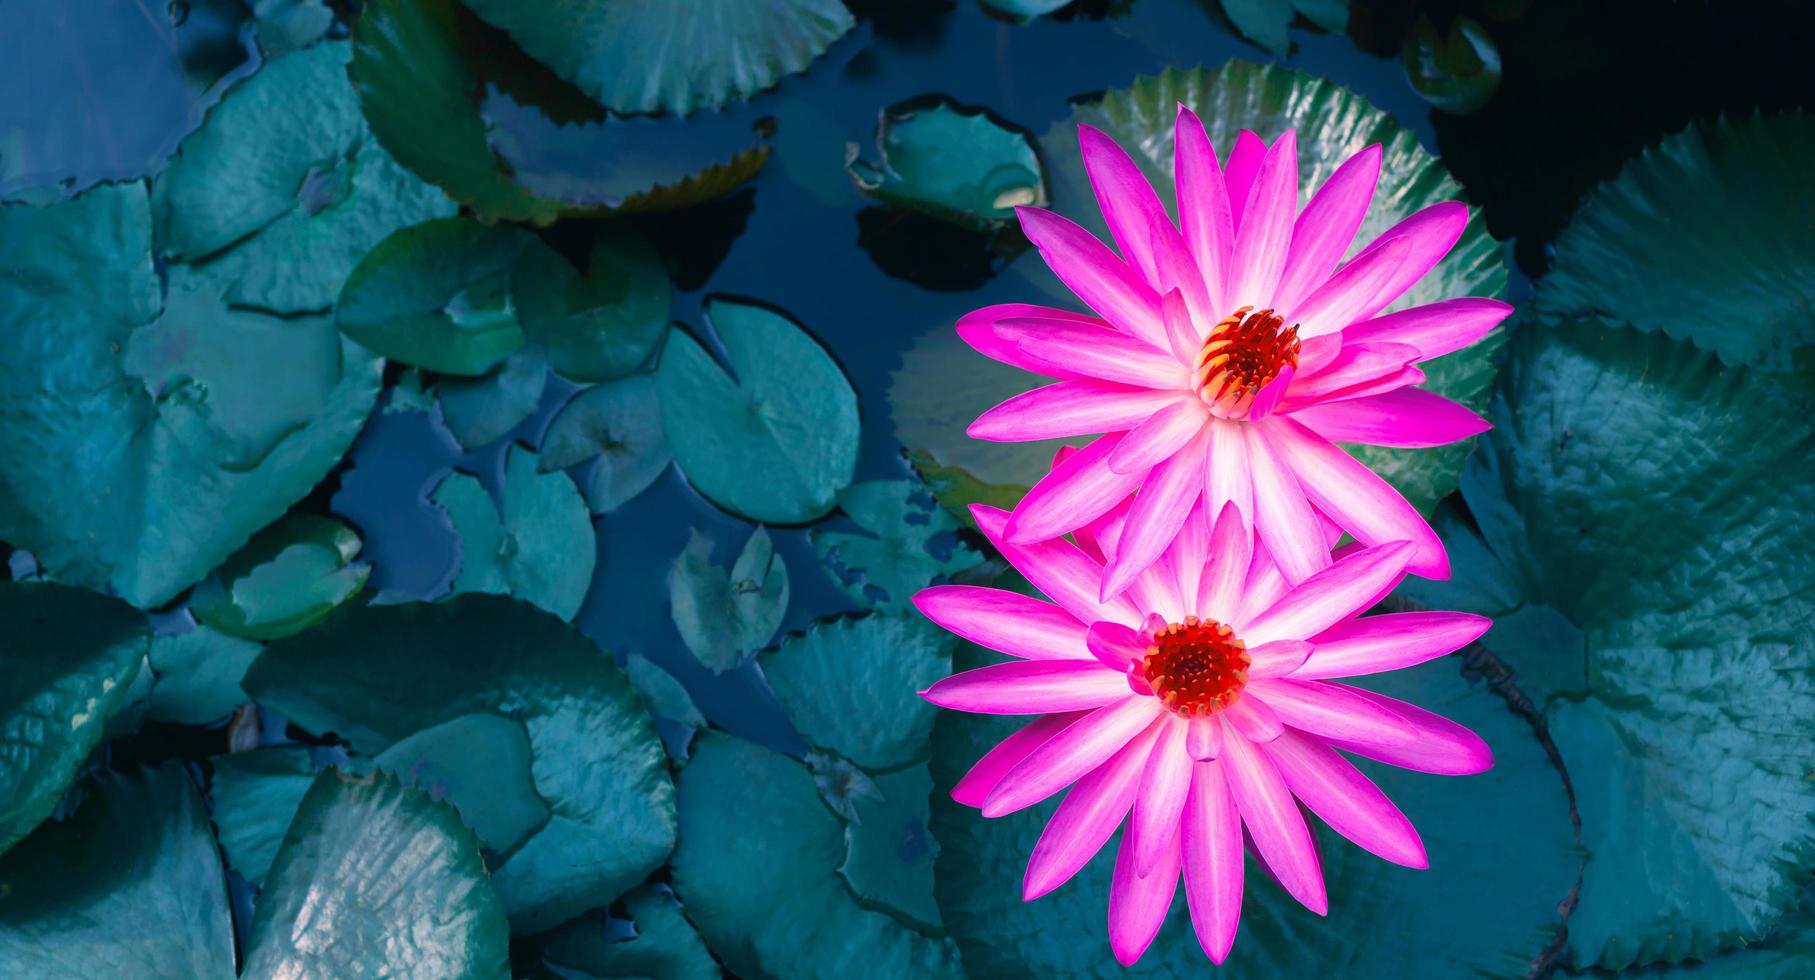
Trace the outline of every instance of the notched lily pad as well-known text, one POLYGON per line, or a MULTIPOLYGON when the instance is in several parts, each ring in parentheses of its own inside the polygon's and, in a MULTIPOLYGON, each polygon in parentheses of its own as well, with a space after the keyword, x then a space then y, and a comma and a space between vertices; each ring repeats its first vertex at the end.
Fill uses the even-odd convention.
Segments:
POLYGON ((787 564, 776 554, 766 530, 760 526, 749 536, 728 574, 712 561, 713 540, 692 529, 688 544, 669 570, 668 587, 672 618, 684 642, 702 664, 717 673, 735 669, 766 645, 779 627, 790 600, 787 564))
POLYGON ((549 364, 565 378, 579 382, 603 381, 625 376, 642 366, 666 334, 672 287, 654 250, 636 233, 619 225, 604 234, 594 243, 583 274, 551 248, 538 243, 524 250, 512 275, 511 290, 527 341, 542 346, 549 364))
POLYGON ((861 191, 879 200, 916 209, 940 218, 984 230, 1013 219, 1015 206, 1047 204, 1042 167, 1028 135, 1000 121, 986 110, 939 101, 912 100, 881 110, 875 140, 880 159, 874 162, 861 158, 862 150, 857 143, 846 144, 846 168, 861 191))
POLYGON ((426 790, 433 799, 449 802, 459 810, 462 819, 484 843, 489 863, 494 863, 520 845, 549 819, 550 809, 536 792, 530 773, 531 747, 523 724, 494 713, 480 712, 458 717, 413 734, 391 745, 374 760, 376 769, 394 774, 402 783, 426 790))
POLYGON ((607 514, 642 493, 659 477, 673 459, 662 424, 657 384, 652 376, 639 375, 587 388, 562 407, 550 424, 542 444, 539 467, 547 472, 593 461, 580 482, 593 514, 607 514))
POLYGON ((903 917, 912 926, 936 933, 944 929, 934 897, 934 864, 939 848, 930 831, 930 796, 933 786, 926 763, 874 778, 877 797, 860 797, 854 801, 855 816, 845 825, 846 857, 838 869, 860 900, 903 917))
POLYGON ((198 586, 191 596, 190 611, 203 625, 244 639, 269 640, 294 633, 320 620, 360 590, 370 573, 370 565, 353 561, 363 545, 357 533, 336 519, 305 513, 292 513, 263 531, 198 586))
POLYGON ((446 511, 462 541, 461 565, 453 587, 455 592, 487 592, 517 596, 569 620, 577 613, 589 587, 597 556, 589 514, 573 483, 563 473, 539 473, 536 453, 514 446, 507 453, 501 507, 474 476, 451 472, 431 493, 431 500, 446 511))
POLYGON ((886 610, 906 610, 914 593, 939 579, 979 564, 983 558, 955 535, 961 523, 939 507, 926 487, 912 480, 861 482, 848 487, 839 493, 839 509, 869 534, 855 534, 816 528, 809 535, 822 560, 838 574, 846 591, 862 603, 886 610))

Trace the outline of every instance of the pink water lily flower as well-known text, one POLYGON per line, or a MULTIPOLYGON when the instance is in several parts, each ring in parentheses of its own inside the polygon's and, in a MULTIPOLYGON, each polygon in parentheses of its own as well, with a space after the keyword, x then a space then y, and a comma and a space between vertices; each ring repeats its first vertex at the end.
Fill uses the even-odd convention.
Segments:
POLYGON ((1081 227, 1042 208, 1019 207, 1020 225, 1054 272, 1096 316, 1019 303, 986 307, 961 318, 957 331, 978 352, 1058 381, 1011 398, 978 418, 968 432, 979 440, 1018 441, 1105 434, 1030 489, 1005 530, 1010 542, 1025 544, 1067 534, 1140 488, 1119 553, 1106 569, 1101 596, 1116 595, 1163 552, 1198 501, 1213 515, 1231 501, 1293 583, 1328 565, 1324 519, 1369 545, 1410 540, 1412 574, 1447 578, 1447 555, 1430 526, 1394 488, 1335 444, 1345 442, 1394 447, 1435 447, 1479 433, 1489 425, 1470 410, 1421 387, 1419 363, 1470 345, 1498 324, 1512 308, 1493 299, 1459 298, 1379 315, 1442 259, 1463 233, 1468 216, 1462 203, 1437 203, 1394 225, 1344 263, 1380 176, 1381 147, 1372 145, 1345 161, 1300 210, 1295 133, 1287 131, 1269 147, 1244 130, 1222 166, 1195 114, 1180 106, 1175 131, 1177 225, 1135 164, 1109 137, 1087 126, 1079 127, 1083 161, 1120 256, 1081 227))
POLYGON ((1356 618, 1401 581, 1416 549, 1406 541, 1359 547, 1292 587, 1227 504, 1212 528, 1195 507, 1171 547, 1116 597, 1099 599, 1104 558, 1127 542, 1126 509, 1120 507, 1074 536, 1018 545, 1007 533, 1008 513, 979 505, 972 512, 984 534, 1050 602, 998 589, 952 585, 925 589, 913 601, 929 619, 973 642, 1017 658, 950 676, 922 694, 936 705, 967 712, 1039 716, 988 752, 952 789, 953 798, 994 818, 1034 805, 1071 786, 1033 849, 1024 880, 1023 900, 1036 900, 1077 874, 1125 821, 1107 909, 1111 947, 1124 966, 1140 958, 1164 921, 1182 876, 1192 922, 1205 954, 1220 964, 1234 941, 1243 896, 1244 829, 1257 857, 1294 898, 1321 916, 1328 908, 1318 853, 1298 802, 1360 847, 1401 866, 1426 867, 1422 841, 1405 815, 1341 753, 1442 775, 1478 773, 1492 765, 1489 748, 1467 728, 1409 704, 1336 681, 1406 667, 1458 650, 1488 628, 1482 617, 1452 612, 1409 612, 1356 618))

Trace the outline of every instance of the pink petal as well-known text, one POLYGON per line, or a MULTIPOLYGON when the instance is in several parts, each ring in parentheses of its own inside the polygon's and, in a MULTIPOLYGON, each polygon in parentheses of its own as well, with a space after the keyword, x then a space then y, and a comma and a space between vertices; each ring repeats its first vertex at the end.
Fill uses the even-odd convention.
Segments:
POLYGON ((997 509, 974 504, 971 513, 980 530, 994 547, 1044 595, 1052 600, 1081 622, 1111 620, 1133 626, 1143 622, 1142 614, 1120 598, 1104 602, 1096 601, 1102 575, 1102 566, 1064 539, 1052 539, 1028 545, 1010 543, 1005 533, 1009 515, 997 509))
POLYGON ((1241 816, 1228 786, 1222 762, 1201 762, 1195 765, 1183 821, 1181 846, 1188 905, 1193 926, 1203 951, 1215 963, 1221 964, 1230 952, 1239 923, 1243 891, 1244 855, 1241 816))
POLYGON ((1348 325, 1373 315, 1389 303, 1391 299, 1379 299, 1400 276, 1411 255, 1411 244, 1395 237, 1377 244, 1349 261, 1287 314, 1284 310, 1278 311, 1286 323, 1298 325, 1300 338, 1315 337, 1344 330, 1348 325))
POLYGON ((1199 585, 1208 560, 1210 530, 1206 523, 1204 510, 1201 506, 1192 508, 1166 556, 1171 568, 1175 604, 1182 614, 1196 612, 1199 585))
MULTIPOLYGON (((1229 155, 1224 171, 1224 178, 1231 207, 1233 226, 1238 230, 1244 219, 1245 208, 1267 152, 1267 146, 1256 133, 1245 129, 1240 131, 1229 155)), ((1239 306, 1239 301, 1227 295, 1225 290, 1225 298, 1239 306)))
POLYGON ((1390 862, 1413 868, 1428 868, 1425 850, 1413 824, 1375 784, 1335 751, 1321 741, 1291 730, 1263 748, 1295 796, 1339 833, 1366 850, 1390 862))
POLYGON ((1094 660, 1016 660, 969 670, 942 679, 920 694, 930 703, 953 710, 990 714, 1037 714, 1094 709, 1128 696, 1125 678, 1094 660))
POLYGON ((1296 375, 1295 383, 1285 399, 1285 407, 1289 412, 1328 399, 1342 392, 1400 375, 1404 369, 1415 362, 1419 355, 1417 349, 1409 345, 1380 343, 1376 344, 1346 344, 1337 356, 1315 373, 1303 372, 1296 375))
POLYGON ((1493 764, 1492 751, 1477 735, 1465 727, 1441 716, 1405 702, 1359 688, 1347 688, 1350 692, 1393 712, 1417 732, 1412 742, 1385 744, 1347 740, 1329 740, 1333 746, 1360 756, 1411 770, 1444 775, 1466 775, 1487 771, 1493 764))
POLYGON ((1274 306, 1272 300, 1285 264, 1297 209, 1298 172, 1295 132, 1288 130, 1275 140, 1264 157, 1239 223, 1234 250, 1233 282, 1229 294, 1237 305, 1274 306))
POLYGON ((945 585, 920 590, 913 598, 914 605, 933 622, 964 639, 999 652, 1026 659, 1081 659, 1089 655, 1085 645, 1085 627, 1072 615, 1056 605, 1015 592, 975 586, 945 585))
POLYGON ((1128 813, 1154 740, 1156 726, 1151 726, 1114 753, 1107 761, 1079 779, 1052 816, 1033 849, 1023 882, 1023 901, 1034 901, 1066 882, 1098 852, 1128 813))
POLYGON ((1328 440, 1403 448, 1423 448, 1443 445, 1476 435, 1491 428, 1491 424, 1467 408, 1426 389, 1406 387, 1377 395, 1308 406, 1292 413, 1292 419, 1328 440))
POLYGON ((1161 278, 1162 308, 1172 352, 1183 368, 1192 365, 1205 337, 1202 325, 1212 324, 1221 318, 1209 295, 1201 272, 1178 230, 1168 220, 1157 220, 1153 228, 1152 243, 1161 278))
POLYGON ((1313 653, 1313 643, 1296 640, 1275 640, 1249 648, 1251 664, 1248 674, 1250 678, 1263 678, 1283 676, 1296 673, 1313 653))
POLYGON ((1265 743, 1279 737, 1285 729, 1278 715, 1259 699, 1254 697, 1242 697, 1222 711, 1221 716, 1225 724, 1233 727, 1240 737, 1251 743, 1265 743))
POLYGON ((1101 564, 1106 564, 1109 556, 1113 554, 1129 509, 1132 504, 1132 497, 1125 497, 1109 510, 1082 527, 1074 530, 1072 536, 1082 550, 1101 564))
POLYGON ((1200 582, 1198 610, 1201 614, 1225 623, 1232 622, 1240 605, 1252 558, 1252 538, 1233 502, 1222 507, 1211 534, 1207 572, 1200 582))
POLYGON ((960 338, 975 350, 997 361, 1037 373, 1058 372, 1047 375, 1061 380, 1085 377, 1063 365, 1031 360, 1020 350, 1017 337, 1002 337, 997 330, 999 322, 1009 319, 1031 318, 1066 321, 1112 331, 1113 327, 1099 318, 1060 309, 1028 304, 999 304, 981 308, 966 314, 957 321, 956 330, 960 338))
POLYGON ((1106 570, 1101 593, 1105 597, 1119 594, 1142 572, 1155 562, 1177 536, 1188 514, 1201 496, 1209 435, 1201 430, 1196 440, 1151 470, 1134 501, 1114 555, 1106 570))
POLYGON ((1197 348, 1193 346, 1199 339, 1198 327, 1180 290, 1175 288, 1162 295, 1162 312, 1171 348, 1176 358, 1183 364, 1190 364, 1197 348))
POLYGON ((1196 761, 1208 761, 1217 757, 1221 750, 1223 733, 1221 721, 1211 716, 1202 716, 1189 719, 1187 731, 1187 752, 1196 761))
POLYGON ((1347 159, 1316 193, 1300 214, 1292 230, 1290 250, 1272 303, 1276 308, 1291 309, 1328 278, 1346 253, 1362 223, 1372 198, 1380 170, 1382 151, 1381 144, 1372 144, 1347 159))
POLYGON ((1441 541, 1421 515, 1392 486, 1347 452, 1288 418, 1270 421, 1269 439, 1298 477, 1312 504, 1365 545, 1373 546, 1395 541, 1408 542, 1413 548, 1405 570, 1431 579, 1447 579, 1450 565, 1441 541))
MULTIPOLYGON (((1108 458, 1109 468, 1118 473, 1144 473, 1177 454, 1205 428, 1209 416, 1202 402, 1195 398, 1182 398, 1167 405, 1131 429, 1108 458)), ((1196 453, 1201 460, 1203 454, 1201 450, 1196 453)))
POLYGON ((1251 423, 1245 427, 1249 468, 1253 482, 1255 529, 1258 537, 1266 543, 1269 552, 1289 583, 1302 581, 1328 564, 1329 555, 1320 526, 1299 480, 1281 459, 1271 443, 1269 432, 1251 423))
POLYGON ((1253 484, 1243 424, 1219 419, 1211 421, 1210 429, 1209 458, 1206 471, 1205 513, 1220 516, 1226 504, 1233 503, 1245 530, 1252 531, 1254 524, 1253 484))
POLYGON ((1309 377, 1324 370, 1340 354, 1345 342, 1346 330, 1308 338, 1301 338, 1300 350, 1296 372, 1296 376, 1309 377))
POLYGON ((1295 369, 1289 364, 1283 366, 1276 377, 1257 392, 1249 407, 1248 420, 1255 421, 1265 419, 1273 413, 1290 387, 1295 376, 1295 369))
POLYGON ((1091 625, 1087 635, 1088 650, 1100 664, 1120 674, 1125 673, 1133 662, 1144 658, 1150 642, 1146 634, 1121 624, 1109 622, 1099 622, 1091 625))
POLYGON ((1128 695, 1123 701, 1097 709, 1039 746, 1003 777, 988 795, 982 810, 984 817, 999 817, 1039 803, 1102 764, 1153 723, 1164 710, 1152 696, 1128 695))
POLYGON ((1149 755, 1134 805, 1127 839, 1133 842, 1136 873, 1143 877, 1150 875, 1159 867, 1166 848, 1177 846, 1177 829, 1190 784, 1193 762, 1186 745, 1189 723, 1182 719, 1166 719, 1153 750, 1149 755))
POLYGON ((996 324, 997 336, 1014 339, 1021 347, 1026 362, 1034 364, 1033 371, 1055 377, 1054 371, 1073 371, 1100 380, 1156 389, 1185 391, 1189 386, 1188 372, 1169 351, 1154 347, 1142 340, 1102 326, 1036 318, 1005 318, 996 324))
MULTIPOLYGON (((1351 324, 1370 318, 1389 305, 1439 263, 1459 239, 1468 222, 1467 208, 1459 202, 1445 202, 1427 207, 1399 222, 1383 233, 1349 264, 1363 261, 1371 250, 1382 249, 1391 243, 1397 243, 1405 251, 1401 258, 1384 264, 1394 270, 1379 282, 1365 303, 1337 306, 1324 315, 1325 322, 1334 322, 1328 329, 1343 330, 1351 324)), ((1310 333, 1324 333, 1327 329, 1317 329, 1310 333)), ((1300 318, 1310 322, 1309 314, 1300 318)))
POLYGON ((954 786, 951 792, 952 799, 964 806, 981 808, 989 793, 1005 775, 1037 748, 1084 716, 1087 711, 1044 715, 1036 719, 1009 736, 986 753, 954 786))
POLYGON ((1259 644, 1281 639, 1301 639, 1313 636, 1371 606, 1401 579, 1411 552, 1410 546, 1402 541, 1375 546, 1336 562, 1305 580, 1265 610, 1239 626, 1237 632, 1248 644, 1259 644))
POLYGON ((1079 125, 1078 133, 1082 159, 1094 193, 1113 239, 1122 256, 1152 284, 1160 283, 1150 245, 1150 228, 1155 217, 1170 223, 1170 219, 1151 185, 1128 154, 1108 136, 1088 125, 1079 125))
POLYGON ((1007 528, 1009 538, 1018 543, 1046 540, 1083 526, 1114 507, 1139 486, 1142 474, 1118 474, 1108 468, 1107 457, 1120 442, 1123 433, 1110 433, 1096 440, 1055 468, 1032 487, 1017 506, 1007 528))
POLYGON ((1241 737, 1227 737, 1218 764, 1224 768, 1235 803, 1259 853, 1286 891, 1312 912, 1327 915, 1327 899, 1315 847, 1308 828, 1292 796, 1272 762, 1241 737))
POLYGON ((1022 206, 1016 208, 1022 229, 1055 274, 1084 303, 1122 331, 1162 348, 1166 343, 1157 292, 1133 270, 1085 229, 1057 214, 1038 208, 1022 206))
POLYGON ((1239 602, 1225 621, 1233 626, 1251 621, 1257 614, 1267 609, 1292 589, 1262 542, 1255 542, 1253 553, 1245 581, 1240 588, 1239 602))
POLYGON ((1121 965, 1129 967, 1140 959, 1163 925, 1179 883, 1181 860, 1180 828, 1175 825, 1167 828, 1169 836, 1159 849, 1156 863, 1145 876, 1137 873, 1133 854, 1136 845, 1130 835, 1125 835, 1119 848, 1108 905, 1108 930, 1113 953, 1121 965))
POLYGON ((1198 401, 1189 394, 1089 380, 1069 380, 1033 389, 1011 397, 987 411, 970 425, 966 433, 973 438, 991 441, 1031 441, 1119 431, 1135 426, 1170 404, 1198 401))
POLYGON ((1251 681, 1244 690, 1244 701, 1252 698, 1264 701, 1285 725, 1331 739, 1347 740, 1372 745, 1401 745, 1417 737, 1417 731, 1395 712, 1359 695, 1354 688, 1331 682, 1276 678, 1251 681))
POLYGON ((1513 307, 1497 300, 1477 297, 1460 297, 1398 311, 1353 324, 1344 330, 1344 335, 1353 343, 1406 343, 1420 350, 1420 360, 1427 360, 1470 346, 1488 333, 1513 311, 1513 307))
POLYGON ((1491 625, 1491 619, 1461 612, 1431 611, 1375 615, 1340 622, 1314 637, 1314 652, 1291 676, 1302 680, 1355 676, 1402 669, 1451 653, 1480 637, 1491 625))
POLYGON ((1200 120, 1190 109, 1180 104, 1175 124, 1175 165, 1177 200, 1181 232, 1201 271, 1210 308, 1219 311, 1232 305, 1225 300, 1234 236, 1234 214, 1221 168, 1200 120))

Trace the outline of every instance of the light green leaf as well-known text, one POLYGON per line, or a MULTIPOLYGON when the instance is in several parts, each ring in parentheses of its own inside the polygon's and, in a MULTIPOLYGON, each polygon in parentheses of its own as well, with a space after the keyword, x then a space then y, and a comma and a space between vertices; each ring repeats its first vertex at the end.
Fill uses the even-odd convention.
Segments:
POLYGON ((578 612, 589 588, 597 555, 589 514, 572 482, 562 473, 539 474, 536 453, 512 446, 507 455, 501 510, 475 477, 458 472, 449 474, 431 494, 432 501, 446 511, 462 541, 461 567, 453 586, 456 592, 487 592, 517 596, 569 620, 578 612))
POLYGON ((212 815, 229 866, 256 887, 262 885, 301 800, 313 783, 317 769, 307 748, 296 746, 262 748, 216 756, 210 760, 213 772, 210 784, 212 815))
POLYGON ((442 418, 450 433, 463 448, 469 451, 492 443, 508 435, 533 414, 539 406, 547 384, 548 368, 543 352, 538 348, 524 348, 510 355, 493 371, 479 378, 445 378, 436 385, 436 396, 442 410, 442 418))
POLYGON ((424 789, 435 799, 451 803, 483 842, 488 863, 496 863, 544 825, 551 815, 547 804, 537 795, 531 775, 531 748, 524 726, 512 719, 486 711, 461 716, 415 733, 389 746, 373 760, 376 768, 394 775, 404 784, 424 789))
POLYGON ((363 588, 371 566, 353 561, 363 545, 356 532, 334 519, 306 513, 291 513, 263 531, 200 584, 191 595, 190 611, 202 624, 230 635, 255 640, 269 640, 294 633, 320 620, 363 588))
POLYGON ((889 770, 923 759, 936 710, 916 693, 950 673, 955 637, 916 614, 879 614, 821 621, 804 633, 793 634, 759 658, 765 675, 798 732, 814 745, 837 752, 865 769, 889 770))
POLYGON ((688 922, 670 890, 648 883, 629 893, 623 900, 636 934, 628 939, 608 939, 603 916, 594 913, 574 920, 545 935, 540 946, 543 962, 570 975, 601 978, 661 978, 665 980, 717 980, 722 974, 692 924, 688 922))
POLYGON ((1041 164, 1026 134, 1008 128, 984 109, 960 107, 944 102, 929 106, 912 101, 882 109, 876 130, 877 162, 860 159, 861 149, 855 142, 847 145, 846 168, 861 191, 884 202, 905 206, 963 225, 987 229, 1014 218, 1014 207, 1047 203, 1041 164))
POLYGON ((249 0, 249 5, 257 25, 257 35, 260 48, 267 58, 273 58, 290 51, 305 47, 322 37, 333 24, 334 12, 323 0, 249 0))
POLYGON ((832 510, 837 492, 852 481, 857 454, 859 429, 855 392, 827 351, 790 319, 764 307, 715 298, 706 304, 706 316, 723 347, 735 381, 692 336, 677 331, 666 344, 657 374, 664 425, 676 459, 689 481, 715 504, 758 522, 799 523, 815 519, 832 510))
POLYGON ((718 674, 735 668, 768 643, 779 627, 789 602, 789 582, 786 564, 775 552, 766 530, 759 526, 747 539, 728 575, 711 561, 713 542, 693 528, 687 545, 670 569, 668 583, 672 617, 686 645, 700 662, 718 674))
POLYGON ((511 293, 527 340, 543 347, 549 364, 564 377, 579 382, 603 381, 625 376, 642 366, 666 334, 672 288, 658 257, 640 235, 624 228, 612 228, 595 240, 584 276, 554 250, 537 242, 522 253, 511 279, 511 293))
POLYGON ((0 583, 0 622, 5 624, 5 638, 0 640, 0 822, 0 852, 14 844, 50 815, 85 760, 102 738, 108 718, 126 708, 130 690, 149 648, 148 628, 144 616, 123 602, 79 589, 45 582, 0 583))
POLYGON ((199 625, 185 633, 156 635, 150 642, 149 664, 156 677, 148 697, 147 716, 151 720, 193 725, 209 725, 219 721, 250 700, 239 687, 239 679, 261 649, 260 644, 199 625))
POLYGON ((543 438, 540 467, 547 472, 594 460, 583 481, 583 490, 593 514, 609 513, 640 494, 659 477, 673 459, 662 424, 657 385, 652 375, 639 375, 585 389, 560 409, 543 438))
POLYGON ((934 863, 939 848, 931 836, 929 810, 932 781, 925 762, 874 779, 879 798, 859 797, 854 800, 856 818, 845 825, 847 855, 839 870, 861 901, 892 911, 914 927, 941 933, 944 929, 934 897, 934 863))
POLYGON ((863 482, 851 485, 839 493, 839 508, 869 534, 860 535, 815 528, 809 535, 822 560, 839 574, 846 591, 859 601, 886 610, 906 610, 914 593, 934 583, 936 578, 969 569, 982 561, 981 556, 954 536, 960 525, 948 512, 938 509, 926 488, 913 480, 863 482))

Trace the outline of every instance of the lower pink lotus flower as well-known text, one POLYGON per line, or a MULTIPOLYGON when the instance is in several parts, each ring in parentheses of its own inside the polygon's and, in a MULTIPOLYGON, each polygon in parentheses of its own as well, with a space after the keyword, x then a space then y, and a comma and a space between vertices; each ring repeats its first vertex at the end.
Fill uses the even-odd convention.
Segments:
POLYGON ((1102 514, 1139 487, 1121 551, 1106 569, 1100 595, 1113 596, 1162 553, 1195 505, 1215 515, 1231 501, 1294 583, 1329 563, 1321 529, 1327 519, 1365 544, 1410 540, 1414 575, 1447 578, 1448 560, 1437 536, 1402 495, 1336 444, 1433 447, 1475 435, 1489 426, 1466 408, 1421 387, 1421 363, 1475 343, 1512 310, 1492 299, 1463 297, 1380 315, 1443 258, 1466 229, 1467 209, 1456 201, 1430 206, 1390 227, 1345 261, 1373 197, 1383 156, 1373 145, 1343 163, 1301 209, 1295 135, 1288 130, 1270 146, 1244 131, 1221 163, 1196 116, 1181 105, 1175 126, 1176 224, 1134 161, 1102 132, 1080 126, 1082 158, 1118 253, 1063 216, 1033 207, 1018 208, 1021 227, 1053 271, 1095 315, 1024 304, 994 305, 966 315, 957 326, 964 340, 989 357, 1057 380, 988 410, 968 430, 976 439, 1023 441, 1105 434, 1033 487, 1015 509, 1006 535, 1021 544, 1057 537, 1102 514))
POLYGON ((1234 943, 1243 892, 1244 827, 1257 856, 1295 899, 1322 916, 1328 909, 1319 859, 1299 802, 1347 838, 1391 863, 1426 867, 1424 847, 1409 820, 1337 750, 1426 773, 1465 774, 1488 770, 1492 753, 1473 732, 1415 706, 1334 681, 1419 664, 1457 649, 1486 631, 1488 619, 1454 612, 1413 612, 1357 618, 1402 580, 1415 548, 1397 541, 1358 549, 1292 586, 1228 506, 1210 528, 1200 508, 1187 516, 1175 542, 1123 592, 1103 602, 1098 591, 1104 561, 1126 537, 1126 503, 1068 539, 1017 544, 1004 533, 1010 515, 981 505, 971 511, 984 534, 1051 602, 988 587, 942 586, 922 590, 913 601, 932 621, 971 641, 1018 659, 953 675, 922 693, 933 704, 972 713, 1040 716, 986 754, 952 790, 953 798, 994 818, 1034 805, 1072 785, 1035 847, 1024 880, 1024 899, 1031 901, 1060 886, 1087 864, 1126 819, 1108 907, 1110 943, 1119 962, 1133 964, 1153 942, 1183 877, 1192 922, 1206 955, 1221 963, 1234 943))

